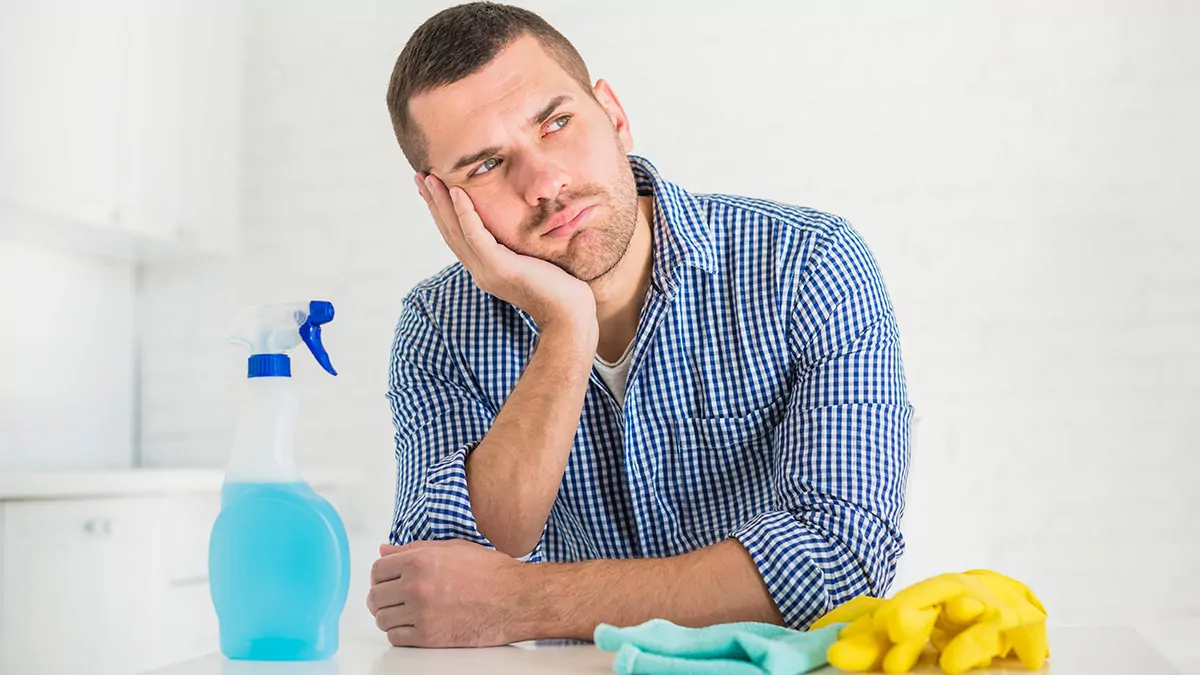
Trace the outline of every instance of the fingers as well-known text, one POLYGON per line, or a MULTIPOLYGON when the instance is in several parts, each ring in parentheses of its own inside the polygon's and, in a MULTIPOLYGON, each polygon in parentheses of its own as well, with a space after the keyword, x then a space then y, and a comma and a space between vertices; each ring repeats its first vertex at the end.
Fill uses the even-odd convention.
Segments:
POLYGON ((379 548, 379 555, 384 556, 399 552, 405 549, 403 546, 399 546, 388 544, 381 544, 379 548))
POLYGON ((412 591, 408 587, 418 580, 421 572, 426 566, 424 555, 431 549, 452 544, 448 542, 414 541, 402 546, 395 546, 384 544, 380 546, 381 557, 372 564, 370 578, 371 587, 368 593, 368 609, 374 614, 381 608, 404 603, 405 595, 412 591))
POLYGON ((401 578, 402 567, 404 566, 403 555, 397 554, 393 554, 378 558, 372 565, 370 579, 372 586, 385 582, 401 578))
POLYGON ((391 629, 387 631, 388 640, 391 645, 397 647, 419 647, 426 646, 421 633, 416 626, 399 626, 391 629))
POLYGON ((411 627, 415 625, 415 613, 409 609, 406 605, 397 605, 383 608, 375 613, 376 625, 382 631, 387 632, 395 628, 406 627, 411 627))
POLYGON ((494 237, 484 226, 469 197, 465 191, 458 187, 453 187, 448 191, 465 241, 479 258, 486 258, 491 248, 497 243, 494 237))
POLYGON ((462 247, 458 239, 449 227, 449 223, 443 216, 430 188, 430 175, 417 173, 414 177, 414 182, 417 186, 418 192, 427 205, 436 225, 447 244, 457 255, 462 247))
MULTIPOLYGON (((427 631, 423 631, 416 625, 417 613, 410 604, 402 603, 383 606, 372 610, 377 628, 386 633, 390 644, 397 647, 417 647, 428 646, 427 631)), ((372 605, 376 602, 374 598, 375 590, 380 587, 375 587, 369 595, 368 605, 372 605)), ((396 585, 400 582, 390 582, 396 585)))
POLYGON ((406 594, 405 583, 398 579, 378 584, 373 584, 367 595, 367 602, 368 608, 373 615, 377 615, 381 610, 391 607, 405 604, 406 594))
POLYGON ((477 257, 472 246, 466 240, 453 203, 445 185, 441 180, 431 174, 418 174, 415 179, 420 193, 425 200, 443 238, 459 260, 470 270, 475 270, 478 266, 477 257))

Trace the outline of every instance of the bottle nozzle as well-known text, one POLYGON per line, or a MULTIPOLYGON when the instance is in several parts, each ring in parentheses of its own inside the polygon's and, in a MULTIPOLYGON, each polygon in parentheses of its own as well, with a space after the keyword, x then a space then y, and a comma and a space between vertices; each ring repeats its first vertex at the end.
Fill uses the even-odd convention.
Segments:
POLYGON ((310 301, 308 316, 304 324, 300 326, 299 331, 300 337, 308 347, 320 365, 332 375, 337 376, 336 372, 331 364, 328 354, 321 341, 321 325, 332 321, 334 314, 334 308, 331 302, 325 301, 310 301))

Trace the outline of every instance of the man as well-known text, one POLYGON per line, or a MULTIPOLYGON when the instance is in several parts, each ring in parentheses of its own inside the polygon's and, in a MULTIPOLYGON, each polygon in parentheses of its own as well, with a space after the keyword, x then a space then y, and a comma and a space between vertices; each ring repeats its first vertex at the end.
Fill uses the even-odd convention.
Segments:
POLYGON ((881 276, 866 246, 846 221, 805 208, 738 196, 691 194, 664 179, 649 161, 633 154, 629 120, 606 81, 594 83, 572 45, 538 16, 514 7, 475 2, 442 11, 415 31, 396 62, 386 99, 397 137, 435 223, 459 262, 419 285, 407 296, 395 337, 389 394, 396 428, 398 487, 392 541, 373 565, 368 606, 394 646, 485 646, 538 638, 590 638, 597 624, 633 625, 657 617, 692 627, 747 619, 804 628, 825 611, 857 595, 885 593, 904 545, 899 530, 907 471, 910 416, 895 320, 881 276))

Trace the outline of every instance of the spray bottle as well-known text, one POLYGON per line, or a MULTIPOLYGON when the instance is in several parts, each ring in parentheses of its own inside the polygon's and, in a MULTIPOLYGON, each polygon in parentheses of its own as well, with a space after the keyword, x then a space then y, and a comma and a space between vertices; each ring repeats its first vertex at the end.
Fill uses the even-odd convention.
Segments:
POLYGON ((291 378, 290 358, 286 352, 304 342, 320 365, 332 375, 337 375, 321 342, 321 325, 333 320, 334 309, 327 301, 261 306, 246 310, 235 328, 233 341, 249 346, 247 395, 240 412, 222 492, 222 509, 212 529, 209 551, 210 593, 219 619, 221 652, 231 659, 275 661, 311 661, 331 658, 338 649, 338 623, 348 594, 350 561, 345 528, 336 510, 302 479, 294 461, 294 442, 299 400, 291 378))

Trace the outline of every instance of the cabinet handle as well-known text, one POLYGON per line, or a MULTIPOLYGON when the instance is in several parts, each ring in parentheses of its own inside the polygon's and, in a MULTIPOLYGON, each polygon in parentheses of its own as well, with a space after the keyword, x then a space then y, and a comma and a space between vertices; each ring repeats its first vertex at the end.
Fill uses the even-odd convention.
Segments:
POLYGON ((83 526, 83 531, 89 535, 111 535, 112 531, 112 526, 111 519, 105 518, 91 518, 86 520, 83 526))

